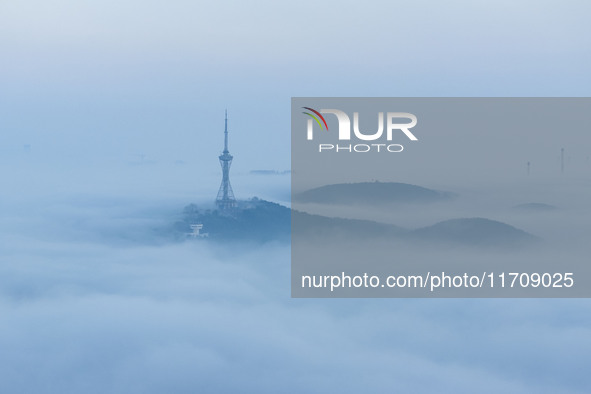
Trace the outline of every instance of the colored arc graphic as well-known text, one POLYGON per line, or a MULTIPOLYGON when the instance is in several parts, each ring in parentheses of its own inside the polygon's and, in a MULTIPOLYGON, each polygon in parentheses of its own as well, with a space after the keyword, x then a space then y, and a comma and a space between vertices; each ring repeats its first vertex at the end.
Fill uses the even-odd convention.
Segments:
MULTIPOLYGON (((301 107, 303 108, 313 112, 314 114, 318 115, 324 124, 326 128, 327 132, 328 130, 328 128, 327 123, 323 116, 317 111, 309 107, 301 107)), ((322 125, 317 117, 307 112, 302 112, 305 114, 315 119, 319 125, 321 129, 323 128, 322 125)))
POLYGON ((302 112, 302 113, 307 115, 313 118, 319 125, 322 130, 323 127, 318 118, 315 116, 307 112, 302 112))

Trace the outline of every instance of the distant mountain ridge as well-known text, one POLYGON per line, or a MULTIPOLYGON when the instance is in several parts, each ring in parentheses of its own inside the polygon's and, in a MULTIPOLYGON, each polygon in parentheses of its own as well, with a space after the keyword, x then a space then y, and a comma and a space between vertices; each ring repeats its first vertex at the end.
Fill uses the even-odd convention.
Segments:
POLYGON ((425 242, 453 243, 457 243, 474 246, 517 246, 530 243, 538 240, 538 238, 524 231, 510 225, 501 222, 483 218, 461 218, 443 221, 430 226, 418 229, 411 232, 412 238, 425 242))
POLYGON ((347 183, 327 185, 312 189, 299 193, 294 196, 295 201, 303 203, 338 204, 351 205, 370 204, 409 203, 429 203, 450 200, 456 196, 452 193, 439 191, 405 183, 389 182, 376 182, 347 183))
POLYGON ((191 224, 203 224, 203 232, 207 232, 211 240, 235 240, 262 242, 275 241, 289 241, 292 231, 298 236, 319 240, 340 239, 346 240, 353 236, 357 239, 385 239, 428 243, 429 245, 444 244, 454 244, 468 246, 476 246, 509 247, 526 245, 539 238, 505 223, 483 218, 469 218, 451 219, 418 229, 407 229, 391 224, 378 222, 370 220, 352 219, 314 215, 298 211, 293 211, 289 208, 275 203, 254 198, 240 203, 240 207, 230 213, 223 213, 217 210, 203 210, 192 204, 184 209, 182 220, 175 224, 176 233, 182 237, 191 232, 191 224))
POLYGON ((558 209, 558 207, 549 204, 541 203, 523 203, 525 204, 520 204, 513 207, 513 209, 518 210, 524 212, 543 212, 554 211, 558 209))
POLYGON ((463 218, 446 220, 433 225, 413 230, 405 229, 395 225, 366 220, 359 220, 327 217, 294 211, 292 218, 294 222, 293 231, 297 232, 298 236, 306 236, 316 239, 337 239, 353 235, 358 239, 368 238, 381 239, 387 239, 425 243, 432 245, 457 245, 483 247, 508 247, 525 246, 540 239, 524 231, 502 222, 481 218, 463 218))
POLYGON ((299 235, 319 237, 334 236, 349 236, 354 235, 360 238, 383 237, 397 237, 407 233, 408 230, 395 225, 377 222, 369 220, 338 218, 310 214, 294 210, 292 213, 292 230, 295 234, 299 235))

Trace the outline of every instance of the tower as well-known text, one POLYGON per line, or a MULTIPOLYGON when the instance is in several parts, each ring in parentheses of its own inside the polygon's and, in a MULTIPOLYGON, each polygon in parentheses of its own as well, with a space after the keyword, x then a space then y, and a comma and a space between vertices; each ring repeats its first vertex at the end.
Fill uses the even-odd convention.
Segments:
POLYGON ((218 209, 223 211, 231 209, 236 206, 236 202, 231 185, 230 186, 229 172, 233 158, 228 149, 228 141, 227 112, 226 110, 225 119, 224 144, 224 149, 222 153, 219 157, 220 164, 222 169, 222 181, 217 195, 216 202, 218 209))

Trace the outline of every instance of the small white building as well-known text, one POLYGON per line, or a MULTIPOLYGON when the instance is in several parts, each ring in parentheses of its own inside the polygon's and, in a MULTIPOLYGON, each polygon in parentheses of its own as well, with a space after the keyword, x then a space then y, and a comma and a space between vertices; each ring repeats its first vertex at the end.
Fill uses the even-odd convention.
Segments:
POLYGON ((190 226, 193 231, 189 233, 187 233, 187 236, 194 238, 203 238, 208 237, 208 233, 200 233, 203 228, 203 224, 192 224, 190 226))

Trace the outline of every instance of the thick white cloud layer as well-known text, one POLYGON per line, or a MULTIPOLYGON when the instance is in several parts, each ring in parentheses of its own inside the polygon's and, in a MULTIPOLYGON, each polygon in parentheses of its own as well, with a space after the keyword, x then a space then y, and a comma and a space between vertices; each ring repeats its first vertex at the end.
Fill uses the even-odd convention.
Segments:
POLYGON ((11 203, 2 215, 2 242, 0 266, 0 392, 88 393, 301 392, 381 392, 584 393, 590 388, 585 371, 591 348, 587 300, 311 300, 289 298, 289 245, 274 244, 258 247, 243 245, 216 245, 202 242, 162 243, 148 236, 150 228, 166 223, 160 203, 150 209, 115 202, 118 198, 85 201, 79 197, 44 203, 25 214, 26 203, 11 203), (18 221, 9 211, 18 211, 18 221))

